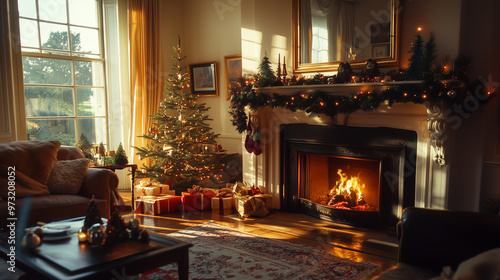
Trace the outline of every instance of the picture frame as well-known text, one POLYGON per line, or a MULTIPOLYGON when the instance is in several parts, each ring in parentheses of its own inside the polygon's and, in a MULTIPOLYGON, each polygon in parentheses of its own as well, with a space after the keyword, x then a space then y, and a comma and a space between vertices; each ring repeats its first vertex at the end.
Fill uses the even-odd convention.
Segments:
POLYGON ((238 79, 242 77, 242 56, 240 55, 232 55, 224 57, 225 65, 226 92, 226 100, 230 100, 230 88, 238 84, 238 79))
POLYGON ((200 96, 219 96, 218 87, 217 66, 215 60, 214 62, 210 62, 194 64, 190 64, 189 68, 191 91, 192 94, 196 94, 200 96))
POLYGON ((385 43, 389 43, 390 41, 391 33, 391 29, 390 31, 391 26, 390 22, 386 22, 382 23, 378 23, 370 25, 371 37, 371 44, 385 43))
POLYGON ((373 44, 372 47, 372 58, 382 58, 389 57, 390 55, 390 46, 387 42, 386 44, 373 44))

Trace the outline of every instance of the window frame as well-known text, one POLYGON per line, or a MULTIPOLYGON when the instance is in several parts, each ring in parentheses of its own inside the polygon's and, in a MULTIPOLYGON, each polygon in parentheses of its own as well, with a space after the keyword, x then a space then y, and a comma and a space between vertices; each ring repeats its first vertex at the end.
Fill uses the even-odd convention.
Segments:
MULTIPOLYGON (((74 120, 75 132, 75 141, 77 143, 82 132, 79 127, 79 120, 86 119, 96 119, 100 120, 104 119, 105 127, 104 144, 109 147, 109 134, 110 136, 109 121, 108 82, 107 62, 105 48, 104 11, 103 0, 96 0, 98 11, 97 27, 92 27, 73 24, 70 23, 70 12, 69 1, 65 0, 66 4, 66 9, 67 23, 64 24, 67 28, 69 43, 71 47, 71 27, 81 27, 94 29, 98 31, 99 41, 99 58, 83 56, 78 56, 86 53, 73 51, 70 46, 69 51, 61 50, 53 50, 54 52, 68 53, 66 54, 49 53, 51 50, 42 48, 41 34, 40 29, 40 23, 54 23, 62 25, 61 23, 40 19, 39 0, 35 0, 37 19, 21 16, 17 14, 17 21, 19 25, 20 19, 35 20, 38 28, 38 48, 30 47, 22 47, 20 41, 21 55, 21 61, 26 57, 46 58, 71 61, 72 79, 72 85, 28 84, 22 78, 22 96, 24 106, 26 106, 25 95, 25 87, 44 87, 71 88, 73 95, 73 104, 74 116, 42 116, 30 117, 24 112, 26 131, 26 137, 28 137, 28 121, 37 120, 74 120), (104 93, 104 116, 82 116, 78 115, 77 88, 95 88, 102 89, 104 93), (103 84, 99 86, 89 85, 82 86, 76 84, 75 62, 77 61, 102 63, 102 76, 103 84), (28 50, 37 50, 32 52, 28 50)), ((18 4, 16 0, 16 9, 18 9, 18 4)), ((25 68, 21 65, 23 72, 25 68)))

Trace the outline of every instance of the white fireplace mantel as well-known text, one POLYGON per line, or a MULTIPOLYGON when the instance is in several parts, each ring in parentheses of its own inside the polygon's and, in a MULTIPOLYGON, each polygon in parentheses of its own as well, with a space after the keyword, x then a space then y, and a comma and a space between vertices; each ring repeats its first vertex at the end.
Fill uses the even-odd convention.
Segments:
MULTIPOLYGON (((441 129, 444 129, 444 123, 441 112, 438 107, 412 103, 396 103, 391 106, 381 105, 378 109, 371 112, 356 111, 348 115, 342 114, 337 115, 335 119, 322 115, 310 117, 304 112, 300 111, 294 112, 280 108, 272 109, 268 107, 264 107, 254 112, 250 112, 254 126, 260 126, 260 131, 263 137, 261 142, 263 151, 261 155, 257 156, 243 149, 243 180, 252 185, 260 186, 268 193, 274 194, 273 206, 279 210, 280 162, 280 124, 303 123, 318 125, 342 125, 366 127, 389 127, 416 131, 418 140, 416 162, 410 165, 416 169, 416 181, 415 206, 421 207, 445 209, 447 205, 447 197, 449 168, 444 159, 446 149, 439 140, 441 129)), ((375 83, 365 84, 317 85, 260 88, 259 93, 269 94, 292 95, 300 92, 305 94, 320 91, 326 94, 339 95, 348 95, 355 92, 365 91, 381 91, 401 83, 423 83, 420 81, 408 82, 375 83)), ((242 145, 244 145, 245 133, 242 137, 242 145)))

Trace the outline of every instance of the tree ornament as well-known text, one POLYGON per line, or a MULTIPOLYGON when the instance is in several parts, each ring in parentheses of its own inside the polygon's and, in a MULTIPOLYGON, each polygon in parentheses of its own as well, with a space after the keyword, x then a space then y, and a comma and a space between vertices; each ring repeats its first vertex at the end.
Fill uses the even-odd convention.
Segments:
POLYGON ((447 92, 447 96, 453 99, 454 98, 457 96, 457 92, 454 90, 450 90, 447 92))
POLYGON ((23 238, 21 242, 21 246, 27 249, 33 249, 37 247, 41 244, 41 240, 39 236, 34 233, 33 231, 29 230, 28 230, 23 238))
POLYGON ((102 245, 106 238, 106 228, 101 224, 98 223, 91 226, 88 231, 88 241, 91 245, 95 246, 99 246, 102 245))

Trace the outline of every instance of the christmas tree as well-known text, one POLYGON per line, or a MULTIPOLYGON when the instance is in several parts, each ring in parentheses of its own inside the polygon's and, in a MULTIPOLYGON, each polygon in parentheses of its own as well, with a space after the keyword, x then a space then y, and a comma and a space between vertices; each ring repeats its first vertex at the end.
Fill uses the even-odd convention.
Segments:
POLYGON ((82 132, 79 140, 77 144, 77 147, 81 149, 86 159, 87 158, 92 159, 91 148, 92 150, 92 144, 90 144, 89 140, 85 137, 83 133, 82 132))
POLYGON ((420 80, 423 78, 425 58, 424 57, 424 45, 422 35, 419 28, 419 31, 414 42, 411 51, 413 55, 409 58, 410 64, 408 69, 405 74, 407 80, 420 80))
POLYGON ((106 231, 107 237, 105 243, 106 245, 113 244, 129 239, 129 234, 127 230, 128 226, 124 221, 118 211, 116 207, 113 207, 112 213, 110 218, 107 224, 106 231))
POLYGON ((274 85, 276 78, 272 69, 271 68, 271 63, 268 58, 266 54, 258 68, 260 76, 259 75, 257 87, 266 87, 274 85))
POLYGON ((89 230, 91 226, 97 223, 102 224, 103 224, 99 210, 95 202, 94 197, 92 197, 88 207, 84 221, 84 227, 89 230))
POLYGON ((431 36, 425 46, 425 57, 424 61, 423 70, 426 72, 431 72, 434 65, 435 65, 438 55, 437 57, 437 52, 436 48, 437 46, 434 35, 431 32, 431 36))
POLYGON ((204 113, 210 109, 203 103, 198 103, 196 95, 191 94, 189 87, 189 76, 186 72, 186 67, 181 64, 186 57, 182 55, 180 41, 174 49, 175 53, 172 57, 175 62, 173 66, 174 74, 170 74, 165 87, 166 91, 157 112, 151 116, 153 124, 148 133, 141 136, 149 140, 146 147, 135 147, 139 159, 150 159, 148 165, 144 164, 143 168, 137 175, 141 177, 148 177, 156 181, 172 180, 172 184, 184 184, 189 186, 190 182, 194 182, 207 178, 209 173, 218 167, 215 153, 213 148, 216 143, 216 135, 207 123, 211 119, 204 113))
POLYGON ((102 141, 99 146, 99 153, 101 157, 105 157, 106 153, 106 150, 104 145, 102 141))
POLYGON ((115 154, 115 164, 118 165, 125 165, 128 163, 128 159, 126 155, 125 151, 123 148, 122 143, 120 143, 115 154))

